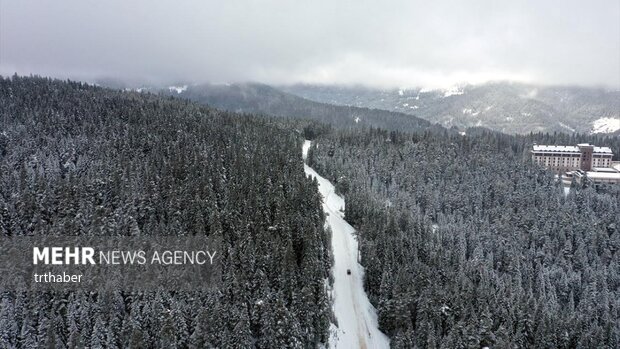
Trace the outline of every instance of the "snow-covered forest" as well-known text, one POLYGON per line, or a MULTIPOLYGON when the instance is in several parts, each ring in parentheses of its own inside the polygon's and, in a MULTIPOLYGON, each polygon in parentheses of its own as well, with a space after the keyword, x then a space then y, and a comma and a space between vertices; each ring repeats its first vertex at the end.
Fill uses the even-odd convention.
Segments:
POLYGON ((0 349, 204 349, 620 349, 620 0, 569 1, 423 0, 377 1, 218 1, 120 0, 0 1, 0 349))
POLYGON ((380 329, 390 337, 393 348, 617 348, 620 343, 620 192, 616 186, 600 190, 575 187, 566 198, 551 173, 527 162, 527 141, 536 138, 558 143, 562 138, 549 135, 514 137, 480 130, 471 136, 422 132, 415 134, 380 131, 327 132, 318 137, 309 151, 308 164, 333 183, 346 200, 345 219, 358 230, 362 264, 366 270, 365 288, 378 312, 380 329))
POLYGON ((337 337, 342 343, 379 343, 396 348, 445 348, 518 347, 565 348, 618 347, 620 343, 620 189, 575 186, 566 197, 551 173, 528 162, 528 149, 533 142, 559 144, 586 142, 620 148, 619 139, 592 135, 537 134, 510 136, 477 128, 467 129, 467 135, 439 127, 416 127, 405 132, 346 127, 344 123, 323 124, 317 121, 280 119, 221 111, 175 97, 107 89, 75 82, 16 76, 0 79, 0 234, 5 238, 29 235, 76 235, 95 236, 206 235, 222 241, 220 286, 186 293, 163 289, 140 293, 106 286, 99 292, 53 292, 0 290, 0 347, 113 348, 171 347, 186 348, 309 348, 333 346, 337 337), (347 254, 333 270, 335 247, 328 226, 338 226, 347 254), (303 138, 313 138, 305 170, 322 181, 306 177, 301 153, 303 138), (356 313, 331 308, 351 303, 365 306, 356 313), (355 318, 363 327, 337 322, 355 318), (359 242, 361 267, 352 251, 359 242), (377 310, 377 322, 365 296, 377 310), (330 271, 338 272, 336 285, 330 271), (333 304, 339 293, 344 301, 333 304), (357 241, 350 235, 357 229, 357 241))
POLYGON ((325 286, 330 267, 330 240, 323 228, 324 218, 317 186, 305 176, 301 155, 301 138, 295 133, 269 124, 261 119, 222 112, 177 99, 109 90, 73 82, 63 82, 40 78, 0 78, 0 237, 43 234, 112 236, 153 235, 209 235, 221 239, 222 281, 218 288, 187 293, 169 290, 135 293, 113 288, 99 292, 43 292, 0 290, 0 348, 184 348, 256 348, 314 347, 327 342, 331 310, 325 286))

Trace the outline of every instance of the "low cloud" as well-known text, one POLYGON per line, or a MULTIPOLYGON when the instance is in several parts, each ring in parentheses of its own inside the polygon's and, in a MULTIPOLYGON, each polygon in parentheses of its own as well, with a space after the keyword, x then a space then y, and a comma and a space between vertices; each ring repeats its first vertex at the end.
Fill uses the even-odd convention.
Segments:
POLYGON ((620 3, 616 1, 583 1, 543 2, 530 0, 509 2, 486 1, 329 1, 325 0, 302 2, 268 0, 260 1, 76 1, 22 1, 0 2, 0 74, 40 74, 58 77, 91 80, 103 77, 155 83, 260 81, 277 84, 302 82, 359 84, 387 87, 403 87, 414 86, 439 87, 463 82, 476 83, 492 80, 513 80, 549 84, 601 85, 620 89, 620 3))

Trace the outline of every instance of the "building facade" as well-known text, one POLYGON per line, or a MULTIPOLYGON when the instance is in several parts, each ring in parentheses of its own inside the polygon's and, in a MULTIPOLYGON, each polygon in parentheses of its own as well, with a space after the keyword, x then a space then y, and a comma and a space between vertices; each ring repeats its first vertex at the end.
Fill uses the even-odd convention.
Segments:
POLYGON ((586 171, 590 171, 596 168, 609 168, 612 164, 613 153, 609 147, 598 147, 586 143, 575 146, 539 145, 533 145, 531 153, 533 162, 547 168, 560 174, 570 171, 581 170, 586 171))

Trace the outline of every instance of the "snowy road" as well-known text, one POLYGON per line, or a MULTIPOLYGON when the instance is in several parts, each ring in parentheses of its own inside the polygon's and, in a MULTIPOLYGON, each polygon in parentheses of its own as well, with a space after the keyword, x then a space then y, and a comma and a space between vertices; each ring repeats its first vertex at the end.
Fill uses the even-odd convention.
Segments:
MULTIPOLYGON (((323 198, 323 209, 327 216, 326 225, 330 227, 332 232, 332 247, 334 255, 334 265, 332 271, 334 276, 333 295, 334 300, 333 309, 338 323, 338 327, 332 325, 330 340, 330 348, 363 348, 370 349, 389 348, 389 340, 378 328, 377 316, 374 308, 370 303, 363 289, 363 280, 364 270, 357 262, 357 241, 354 235, 354 229, 343 219, 344 199, 334 192, 334 187, 328 180, 318 175, 310 166, 304 165, 306 175, 318 178, 319 190, 323 198), (351 275, 347 275, 347 269, 351 269, 351 275)), ((305 161, 311 141, 305 141, 303 148, 303 155, 305 161)))

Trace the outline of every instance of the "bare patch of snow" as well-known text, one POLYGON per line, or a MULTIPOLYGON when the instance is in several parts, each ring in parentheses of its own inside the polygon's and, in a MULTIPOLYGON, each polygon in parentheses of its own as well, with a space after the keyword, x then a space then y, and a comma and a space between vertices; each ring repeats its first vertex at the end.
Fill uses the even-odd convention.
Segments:
POLYGON ((592 124, 592 134, 597 133, 611 133, 620 130, 620 117, 603 117, 605 118, 600 118, 596 120, 592 124))
POLYGON ((176 91, 177 94, 179 94, 184 91, 186 91, 188 86, 186 85, 182 85, 184 86, 172 86, 168 87, 168 88, 170 92, 175 91, 176 91))
POLYGON ((476 116, 481 112, 477 111, 474 111, 474 109, 468 108, 464 108, 463 110, 462 108, 462 113, 467 115, 476 116))
POLYGON ((302 152, 303 160, 306 160, 307 158, 308 153, 311 146, 311 141, 307 140, 305 140, 302 147, 302 152))
POLYGON ((464 93, 463 89, 458 86, 453 86, 445 90, 444 91, 444 97, 447 97, 455 95, 461 95, 464 93))

